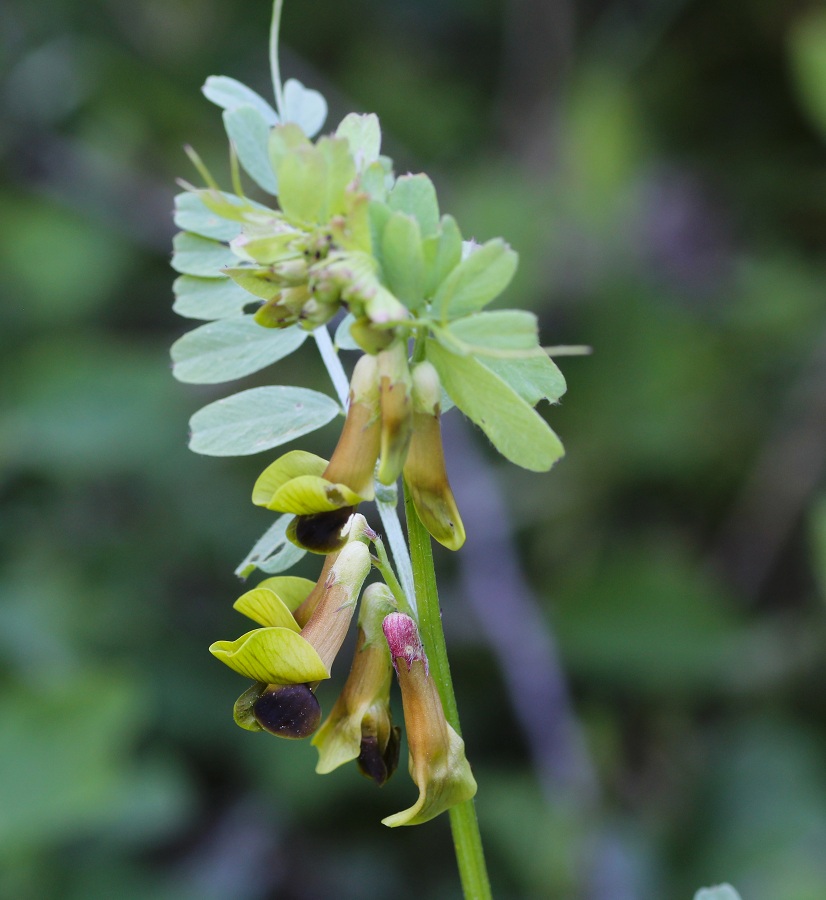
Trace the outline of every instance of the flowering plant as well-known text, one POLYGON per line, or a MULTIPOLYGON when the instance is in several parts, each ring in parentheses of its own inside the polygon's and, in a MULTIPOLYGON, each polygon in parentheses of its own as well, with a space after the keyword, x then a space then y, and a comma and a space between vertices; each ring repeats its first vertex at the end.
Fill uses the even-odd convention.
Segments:
POLYGON ((247 376, 289 355, 313 336, 333 381, 339 401, 308 388, 280 385, 251 388, 210 404, 191 418, 190 448, 201 454, 227 456, 260 453, 292 441, 345 413, 341 436, 329 460, 295 449, 269 463, 253 486, 252 502, 280 514, 236 570, 245 579, 257 569, 269 576, 237 600, 234 607, 261 627, 209 647, 215 657, 253 682, 235 703, 235 721, 243 728, 297 739, 314 734, 321 774, 354 759, 363 773, 381 785, 393 774, 399 755, 400 729, 392 724, 388 697, 394 668, 400 682, 410 756, 409 769, 420 795, 413 807, 384 819, 388 826, 420 824, 449 809, 465 892, 479 897, 489 894, 473 804, 476 784, 465 756, 441 628, 429 537, 456 551, 465 541, 465 528, 449 484, 440 431, 440 415, 454 404, 484 432, 501 455, 528 470, 547 471, 564 453, 558 438, 533 407, 543 398, 555 403, 565 390, 564 378, 539 342, 536 316, 520 310, 484 309, 507 288, 517 266, 517 254, 502 240, 466 241, 453 217, 441 213, 434 185, 425 174, 394 176, 392 161, 381 153, 380 120, 374 115, 348 114, 331 133, 312 141, 323 127, 328 106, 320 94, 292 79, 281 85, 278 63, 280 0, 276 0, 270 49, 276 107, 231 77, 210 77, 203 88, 206 97, 221 107, 231 149, 232 191, 222 191, 194 150, 188 151, 205 184, 186 188, 176 199, 175 310, 185 317, 206 320, 172 345, 173 373, 184 383, 217 383, 247 376), (330 674, 373 565, 385 582, 368 585, 361 600, 356 653, 346 684, 324 725, 316 691, 330 674), (325 556, 317 583, 283 574, 307 551, 325 556), (375 499, 395 562, 357 507, 375 499), (396 482, 402 476, 405 492, 409 545, 404 540, 397 516, 396 482), (241 170, 278 206, 247 197, 241 170), (360 352, 348 380, 338 354, 343 350, 360 352), (327 323, 336 325, 334 343, 327 323))

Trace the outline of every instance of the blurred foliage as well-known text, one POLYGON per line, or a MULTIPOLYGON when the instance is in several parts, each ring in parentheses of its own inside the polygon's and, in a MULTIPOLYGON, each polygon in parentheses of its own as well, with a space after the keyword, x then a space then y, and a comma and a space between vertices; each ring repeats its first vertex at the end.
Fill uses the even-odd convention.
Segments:
MULTIPOLYGON (((747 900, 818 900, 826 895, 826 735, 823 694, 826 580, 826 253, 826 19, 818 3, 734 0, 486 2, 297 3, 286 0, 283 68, 329 96, 333 124, 351 109, 377 112, 399 168, 433 173, 444 205, 480 240, 503 233, 522 256, 509 297, 537 311, 548 343, 591 343, 594 356, 563 361, 570 393, 548 416, 569 454, 546 478, 500 467, 523 563, 558 639, 601 788, 597 801, 541 794, 485 640, 467 624, 466 600, 445 612, 496 895, 511 898, 689 898, 700 885, 730 881, 747 900)), ((238 685, 205 651, 215 634, 236 628, 234 568, 269 521, 245 500, 261 462, 199 458, 185 450, 187 417, 218 393, 172 382, 166 348, 185 328, 172 314, 169 261, 175 176, 193 177, 181 148, 189 140, 225 182, 227 159, 221 120, 198 90, 208 74, 231 74, 266 94, 269 2, 12 0, 0 7, 0 262, 3 272, 0 312, 0 490, 0 895, 21 898, 267 898, 456 897, 457 885, 445 821, 391 834, 377 822, 411 798, 402 778, 378 792, 349 770, 318 778, 309 745, 286 745, 236 730, 228 713, 238 685)), ((299 356, 304 386, 326 390, 324 374, 303 350, 299 356)), ((325 432, 307 448, 325 452, 325 432)))

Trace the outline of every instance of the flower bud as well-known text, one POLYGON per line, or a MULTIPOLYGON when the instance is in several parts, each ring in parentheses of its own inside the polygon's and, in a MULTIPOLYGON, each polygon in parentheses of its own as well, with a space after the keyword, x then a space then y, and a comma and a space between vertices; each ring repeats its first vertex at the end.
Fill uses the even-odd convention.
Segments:
POLYGON ((296 323, 300 320, 302 309, 311 296, 306 285, 295 287, 289 287, 282 290, 274 297, 263 304, 254 315, 255 321, 261 326, 271 328, 284 328, 296 323))
POLYGON ((465 530, 448 479, 445 464, 439 419, 440 413, 441 391, 439 376, 431 363, 424 361, 417 364, 412 371, 413 432, 403 471, 417 514, 428 531, 439 543, 452 550, 458 550, 465 542, 465 530))
POLYGON ((419 789, 419 797, 412 807, 382 820, 389 827, 419 824, 428 821, 453 806, 471 799, 476 794, 476 783, 466 759, 463 740, 447 722, 435 682, 429 673, 427 660, 415 622, 408 616, 395 612, 384 618, 383 628, 400 684, 410 753, 409 766, 411 777, 419 789))
POLYGON ((309 269, 307 259, 302 257, 283 260, 275 263, 271 266, 271 270, 276 277, 287 285, 296 286, 306 283, 308 279, 309 269))
POLYGON ((319 760, 315 771, 321 774, 329 773, 342 764, 355 759, 361 772, 381 786, 397 768, 400 744, 398 727, 393 727, 389 704, 393 667, 381 627, 384 617, 396 609, 390 590, 384 584, 372 584, 364 591, 359 619, 359 631, 354 659, 345 685, 329 716, 313 739, 313 743, 319 750, 319 760))
POLYGON ((370 321, 377 325, 385 325, 392 322, 400 322, 409 317, 409 313, 405 306, 387 289, 379 285, 372 295, 366 298, 363 305, 364 313, 370 321))
POLYGON ((302 307, 299 316, 299 324, 306 330, 310 331, 320 326, 325 324, 335 316, 339 310, 338 303, 321 302, 316 296, 311 296, 302 307))
POLYGON ((412 384, 407 355, 406 341, 400 340, 377 355, 380 389, 381 419, 381 439, 380 462, 377 478, 382 484, 393 484, 402 472, 411 438, 413 425, 413 413, 411 399, 412 384))
POLYGON ((350 334, 354 341, 366 352, 370 354, 376 354, 390 346, 396 338, 396 329, 377 329, 365 315, 356 319, 350 327, 350 334))

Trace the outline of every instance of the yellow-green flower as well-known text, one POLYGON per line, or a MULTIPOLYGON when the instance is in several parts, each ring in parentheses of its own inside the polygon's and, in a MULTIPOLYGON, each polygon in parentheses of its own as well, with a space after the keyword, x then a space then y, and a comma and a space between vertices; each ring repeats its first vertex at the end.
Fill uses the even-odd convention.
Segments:
POLYGON ((379 398, 378 364, 375 357, 364 354, 357 363, 350 382, 350 403, 342 433, 329 463, 317 456, 303 451, 291 451, 266 468, 254 485, 252 499, 255 504, 296 516, 287 533, 296 543, 314 552, 328 553, 341 546, 344 540, 342 530, 357 504, 374 498, 373 476, 381 442, 381 414, 379 398))
POLYGON ((328 560, 317 583, 303 601, 294 583, 287 592, 289 603, 272 589, 278 579, 269 579, 269 586, 254 588, 236 601, 235 608, 263 626, 246 633, 234 641, 217 641, 210 646, 210 652, 235 671, 257 682, 240 697, 235 708, 236 723, 250 730, 266 730, 283 737, 305 737, 317 729, 320 719, 320 708, 313 694, 317 683, 330 677, 331 667, 346 635, 362 585, 372 566, 369 551, 364 541, 367 526, 362 516, 356 516, 345 546, 328 560))
POLYGON ((415 365, 412 371, 413 432, 403 472, 419 518, 433 537, 449 549, 458 550, 465 542, 465 530, 447 477, 440 428, 441 385, 438 374, 430 362, 424 361, 415 365))
POLYGON ((312 741, 320 753, 316 771, 325 775, 344 763, 356 759, 361 772, 381 786, 394 772, 398 764, 400 729, 393 726, 389 705, 393 666, 381 626, 384 618, 396 608, 392 594, 384 584, 369 585, 363 594, 355 656, 345 685, 330 714, 312 741))
POLYGON ((380 463, 376 478, 384 485, 394 484, 403 470, 411 439, 413 426, 413 409, 411 399, 412 384, 408 361, 407 344, 406 340, 397 340, 394 344, 379 353, 377 357, 380 388, 381 431, 380 463))
POLYGON ((428 663, 415 622, 408 616, 394 611, 385 618, 382 626, 401 687, 404 715, 409 747, 409 769, 411 777, 419 789, 419 797, 411 807, 382 820, 389 827, 420 824, 431 819, 455 805, 471 799, 476 794, 476 783, 465 755, 463 740, 447 722, 435 682, 429 673, 428 663))

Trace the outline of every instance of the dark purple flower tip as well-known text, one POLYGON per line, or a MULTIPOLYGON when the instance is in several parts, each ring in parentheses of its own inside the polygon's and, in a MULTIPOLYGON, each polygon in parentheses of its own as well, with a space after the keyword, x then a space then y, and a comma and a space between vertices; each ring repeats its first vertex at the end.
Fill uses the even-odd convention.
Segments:
POLYGON ((298 545, 313 552, 327 554, 334 552, 342 547, 346 541, 346 536, 342 536, 342 530, 356 508, 350 505, 339 509, 313 514, 296 516, 288 528, 288 537, 298 545))
POLYGON ((319 702, 307 684, 295 684, 291 685, 277 685, 266 691, 254 702, 253 711, 256 720, 263 729, 279 737, 294 739, 302 739, 314 733, 319 726, 321 718, 321 708, 319 702))
POLYGON ((375 735, 363 736, 361 743, 360 753, 357 759, 357 764, 361 773, 372 780, 380 787, 392 776, 398 765, 401 744, 400 737, 401 731, 399 727, 393 727, 390 732, 389 740, 383 752, 380 749, 378 739, 375 735))

